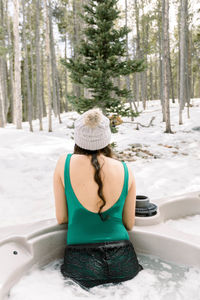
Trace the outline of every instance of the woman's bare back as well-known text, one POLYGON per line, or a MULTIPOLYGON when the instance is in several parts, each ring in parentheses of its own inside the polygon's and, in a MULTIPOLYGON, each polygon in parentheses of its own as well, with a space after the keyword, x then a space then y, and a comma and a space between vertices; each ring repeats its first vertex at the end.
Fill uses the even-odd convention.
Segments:
MULTIPOLYGON (((94 167, 91 163, 91 156, 82 155, 78 154, 72 154, 70 161, 70 178, 72 187, 76 196, 81 204, 87 209, 93 212, 97 213, 100 207, 103 203, 102 199, 97 195, 98 189, 98 185, 95 181, 94 177, 95 171, 94 167)), ((107 204, 103 207, 102 212, 105 211, 115 204, 119 198, 122 191, 124 180, 124 169, 123 164, 119 161, 115 159, 105 156, 101 154, 98 159, 101 169, 100 173, 103 184, 103 194, 107 204)), ((63 169, 61 172, 61 177, 64 187, 64 163, 67 156, 63 156, 63 169)), ((130 186, 130 179, 129 181, 129 188, 130 186)))
MULTIPOLYGON (((95 213, 98 213, 100 207, 103 203, 102 199, 98 195, 98 184, 95 182, 94 177, 95 171, 94 167, 91 163, 91 156, 89 156, 78 154, 72 154, 70 161, 70 178, 72 187, 75 194, 81 204, 88 210, 95 213)), ((117 160, 113 158, 107 157, 102 154, 98 155, 98 159, 101 169, 100 173, 103 185, 103 194, 106 201, 106 205, 102 208, 102 212, 106 211, 116 203, 120 196, 122 191, 124 180, 124 168, 122 162, 117 160)), ((125 226, 127 230, 131 230, 134 225, 135 219, 136 190, 134 177, 131 170, 127 164, 129 175, 128 190, 128 194, 125 201, 123 209, 122 219, 125 226)), ((60 177, 64 187, 64 168, 67 154, 65 154, 59 158, 61 158, 60 169, 60 177)))

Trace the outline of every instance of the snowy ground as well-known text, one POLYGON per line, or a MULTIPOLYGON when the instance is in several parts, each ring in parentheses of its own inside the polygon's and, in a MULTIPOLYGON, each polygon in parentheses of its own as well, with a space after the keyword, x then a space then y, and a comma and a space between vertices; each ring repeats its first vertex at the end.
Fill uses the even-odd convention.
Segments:
MULTIPOLYGON (((34 132, 29 132, 29 127, 27 122, 23 122, 23 130, 16 130, 14 125, 10 124, 4 129, 0 128, 0 202, 1 200, 0 212, 1 226, 30 222, 55 217, 53 186, 53 174, 56 163, 60 155, 66 152, 73 152, 74 141, 73 140, 73 128, 69 128, 79 114, 75 112, 63 113, 61 117, 63 123, 59 124, 57 119, 53 119, 53 133, 47 132, 47 118, 43 118, 43 132, 39 132, 39 124, 38 120, 33 122, 34 132)), ((134 120, 143 124, 148 124, 152 116, 156 117, 153 123, 155 125, 148 128, 140 127, 140 130, 135 130, 136 126, 129 123, 120 124, 118 133, 112 134, 112 138, 111 142, 116 142, 117 146, 115 151, 124 153, 124 159, 130 166, 135 177, 137 190, 137 194, 149 195, 151 202, 156 198, 179 194, 187 192, 200 190, 200 131, 196 131, 192 130, 193 127, 200 126, 200 99, 192 101, 193 107, 190 108, 191 119, 187 118, 186 108, 183 113, 184 125, 178 125, 178 108, 177 104, 171 104, 171 117, 172 129, 176 134, 164 134, 165 125, 162 121, 160 105, 160 101, 153 101, 148 104, 148 109, 134 120), (131 148, 130 144, 142 144, 136 148, 131 148), (126 161, 129 153, 130 157, 133 161, 126 161)), ((130 121, 130 118, 123 118, 124 121, 130 121)))
MULTIPOLYGON (((137 194, 147 195, 152 202, 157 198, 181 194, 192 191, 200 191, 200 131, 196 131, 191 128, 200 126, 200 99, 193 99, 189 120, 185 109, 183 113, 183 125, 178 125, 178 104, 171 104, 171 117, 172 129, 176 134, 164 134, 165 125, 162 121, 160 101, 153 101, 147 104, 148 109, 134 120, 146 125, 155 115, 154 125, 148 128, 140 127, 140 130, 135 130, 136 126, 129 123, 120 124, 118 133, 112 135, 112 141, 117 144, 115 151, 118 153, 123 152, 123 158, 131 168, 136 180, 137 194)), ((62 124, 59 124, 57 119, 53 118, 53 133, 48 133, 47 128, 47 118, 43 119, 44 132, 39 132, 39 120, 33 122, 34 132, 29 132, 28 122, 23 122, 23 130, 17 130, 13 124, 8 124, 5 129, 0 128, 0 221, 0 227, 21 223, 33 222, 44 219, 55 218, 55 213, 53 189, 53 173, 58 157, 64 153, 73 152, 74 141, 72 123, 79 115, 75 112, 61 114, 62 124)), ((157 259, 139 256, 141 263, 146 268, 136 278, 121 285, 117 289, 111 285, 108 290, 104 287, 95 287, 91 293, 91 298, 97 297, 106 299, 111 297, 128 299, 133 298, 137 300, 149 299, 160 300, 189 299, 200 300, 200 269, 178 267, 171 265, 167 262, 161 262, 157 259)), ((68 299, 75 299, 90 298, 73 283, 68 282, 65 287, 58 271, 60 260, 48 265, 43 271, 36 270, 23 278, 11 291, 11 300, 47 300, 57 300, 64 299, 65 295, 68 299)), ((200 223, 200 216, 196 216, 189 219, 171 222, 170 226, 174 226, 190 232, 200 223)), ((130 121, 130 118, 121 118, 125 121, 130 121)))

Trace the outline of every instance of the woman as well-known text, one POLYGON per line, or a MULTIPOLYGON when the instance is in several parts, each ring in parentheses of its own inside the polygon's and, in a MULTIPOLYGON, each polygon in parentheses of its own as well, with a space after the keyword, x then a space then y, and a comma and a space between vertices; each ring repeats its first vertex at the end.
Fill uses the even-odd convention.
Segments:
POLYGON ((111 138, 110 121, 102 112, 100 108, 94 108, 84 113, 75 121, 74 134, 74 152, 60 157, 57 163, 54 174, 54 189, 56 213, 56 217, 59 224, 68 223, 67 240, 64 256, 64 262, 61 266, 61 271, 64 277, 71 278, 82 287, 87 289, 101 284, 110 283, 116 283, 132 279, 143 268, 139 264, 132 244, 129 239, 128 230, 133 229, 135 214, 136 191, 134 178, 130 168, 126 164, 113 158, 113 153, 109 144, 111 138))

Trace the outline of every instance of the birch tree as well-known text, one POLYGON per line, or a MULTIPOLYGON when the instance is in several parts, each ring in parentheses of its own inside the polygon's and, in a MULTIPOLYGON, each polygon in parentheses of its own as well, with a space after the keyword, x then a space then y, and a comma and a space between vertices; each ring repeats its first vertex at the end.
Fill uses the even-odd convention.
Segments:
POLYGON ((23 35, 22 42, 24 50, 24 66, 25 78, 27 94, 28 106, 28 118, 30 131, 33 131, 32 120, 32 102, 31 95, 30 82, 28 66, 28 54, 27 47, 26 24, 26 19, 25 21, 26 15, 25 2, 26 1, 22 0, 23 16, 23 35))
POLYGON ((186 98, 185 91, 185 40, 186 36, 185 19, 186 18, 185 14, 185 10, 186 0, 181 0, 180 11, 180 76, 179 93, 180 97, 179 104, 179 124, 183 124, 182 117, 182 111, 184 108, 186 98))
POLYGON ((14 5, 13 24, 14 42, 14 54, 15 58, 14 63, 14 113, 15 117, 14 121, 16 124, 16 128, 18 129, 22 129, 22 109, 21 88, 21 63, 20 58, 19 29, 19 0, 15 0, 13 1, 14 5))
POLYGON ((163 84, 163 88, 164 86, 163 92, 163 96, 165 111, 165 118, 166 128, 165 132, 168 133, 172 133, 170 121, 170 117, 169 98, 169 0, 162 0, 162 6, 163 12, 162 16, 163 16, 162 20, 163 32, 163 39, 162 52, 162 56, 163 84))
POLYGON ((2 37, 0 39, 0 127, 5 127, 6 120, 5 119, 5 105, 4 88, 3 69, 3 62, 4 58, 3 56, 4 52, 3 39, 3 3, 1 0, 0 5, 0 32, 2 37))
MULTIPOLYGON (((136 40, 136 56, 137 58, 141 58, 140 49, 140 38, 139 21, 139 9, 137 0, 134 1, 135 10, 135 14, 136 30, 137 37, 136 40)), ((139 78, 140 74, 136 72, 135 77, 136 82, 135 86, 136 96, 137 106, 139 106, 140 96, 140 82, 139 78)))
POLYGON ((7 75, 7 68, 8 70, 6 57, 7 55, 7 46, 5 40, 7 34, 6 29, 7 9, 7 1, 5 1, 7 0, 1 1, 0 6, 0 54, 0 65, 1 79, 0 77, 1 83, 1 88, 2 108, 2 112, 5 125, 7 122, 7 117, 9 106, 8 92, 7 75))
POLYGON ((42 120, 43 114, 43 108, 41 92, 41 68, 40 49, 40 22, 39 24, 40 18, 40 1, 38 0, 36 0, 36 35, 35 39, 36 55, 36 96, 37 112, 37 116, 39 119, 39 129, 40 131, 43 130, 42 120))
POLYGON ((189 118, 189 114, 190 92, 190 88, 188 71, 188 45, 189 41, 188 32, 188 26, 187 22, 188 18, 188 1, 186 0, 181 0, 180 11, 180 76, 179 93, 180 97, 179 102, 179 124, 183 124, 182 116, 182 112, 184 108, 186 101, 188 105, 188 116, 189 118))
POLYGON ((3 83, 2 74, 3 74, 1 70, 2 70, 2 59, 0 56, 0 127, 5 127, 5 112, 4 105, 3 90, 3 83))
MULTIPOLYGON (((135 108, 135 111, 138 112, 137 108, 135 104, 135 100, 130 95, 128 97, 129 107, 130 105, 130 110, 133 111, 132 104, 132 99, 133 99, 133 103, 135 108)), ((130 79, 129 73, 125 78, 126 78, 126 88, 129 92, 131 95, 130 79)), ((129 57, 128 40, 128 31, 126 34, 126 61, 128 62, 129 57)), ((125 0, 125 25, 127 29, 128 27, 128 23, 127 8, 128 8, 127 5, 127 0, 125 0)), ((132 122, 134 120, 133 115, 132 113, 131 118, 132 122)))
POLYGON ((45 20, 45 45, 46 67, 47 88, 47 106, 48 124, 48 131, 51 132, 52 132, 52 119, 51 114, 52 110, 51 103, 51 80, 50 82, 51 74, 51 67, 50 60, 51 62, 50 51, 50 47, 49 34, 50 30, 49 21, 48 2, 47 1, 49 0, 44 0, 44 4, 45 20))
MULTIPOLYGON (((8 51, 8 62, 9 66, 8 75, 10 79, 10 80, 8 83, 8 87, 9 93, 8 98, 10 101, 10 116, 11 114, 10 122, 11 120, 14 124, 14 107, 13 90, 14 85, 13 70, 13 59, 12 50, 8 51)), ((11 49, 12 49, 12 45, 11 28, 11 21, 12 21, 9 15, 7 15, 7 23, 8 41, 8 47, 11 49)), ((6 4, 8 5, 8 1, 6 4)), ((7 7, 7 11, 8 13, 8 9, 7 7)))

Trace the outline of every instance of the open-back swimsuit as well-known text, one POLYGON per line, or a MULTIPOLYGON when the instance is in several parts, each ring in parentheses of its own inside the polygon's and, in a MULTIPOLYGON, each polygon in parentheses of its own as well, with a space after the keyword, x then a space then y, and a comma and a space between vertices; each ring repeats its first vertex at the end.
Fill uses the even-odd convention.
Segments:
POLYGON ((65 163, 64 171, 65 193, 67 202, 68 216, 68 227, 65 251, 64 254, 64 261, 61 267, 61 271, 64 277, 68 277, 72 279, 84 288, 89 288, 106 283, 116 283, 129 280, 136 276, 142 267, 138 262, 137 257, 132 244, 129 239, 129 235, 122 221, 122 216, 123 208, 128 192, 128 181, 129 177, 128 170, 126 163, 122 161, 124 168, 124 182, 122 191, 120 196, 113 206, 102 213, 103 221, 98 214, 88 210, 81 204, 76 196, 71 184, 70 175, 70 160, 73 153, 67 155, 65 163))

